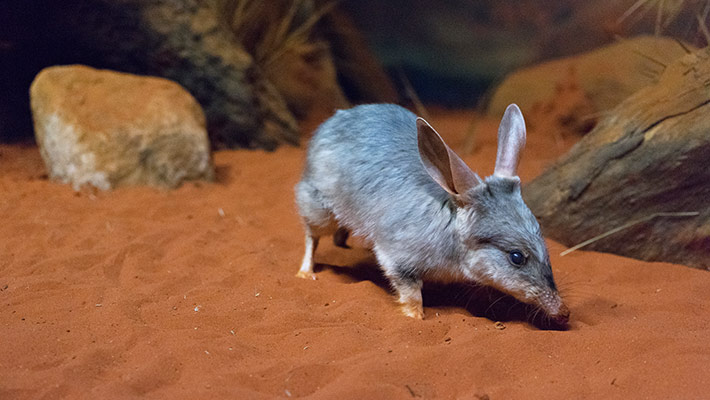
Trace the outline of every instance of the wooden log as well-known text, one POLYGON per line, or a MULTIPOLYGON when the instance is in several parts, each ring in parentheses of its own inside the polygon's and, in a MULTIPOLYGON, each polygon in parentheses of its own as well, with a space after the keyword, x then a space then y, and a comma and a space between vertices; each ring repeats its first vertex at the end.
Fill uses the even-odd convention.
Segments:
POLYGON ((710 269, 710 48, 688 54, 667 66, 656 84, 641 90, 619 105, 552 167, 524 188, 524 198, 540 221, 545 234, 567 245, 572 246, 634 221, 643 221, 588 245, 585 249, 609 252, 645 260, 681 263, 697 268, 710 269), (672 217, 656 213, 697 212, 694 216, 672 217))

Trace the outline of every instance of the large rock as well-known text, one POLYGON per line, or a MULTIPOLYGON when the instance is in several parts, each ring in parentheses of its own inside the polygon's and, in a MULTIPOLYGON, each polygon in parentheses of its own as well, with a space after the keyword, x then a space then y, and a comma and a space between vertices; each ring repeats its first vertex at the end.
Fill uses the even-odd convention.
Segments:
POLYGON ((547 62, 519 70, 509 75, 495 90, 487 109, 487 114, 498 119, 509 103, 516 103, 527 113, 537 104, 547 101, 556 95, 556 89, 572 73, 580 87, 598 112, 604 112, 612 109, 622 101, 637 91, 654 83, 663 69, 663 65, 667 65, 686 54, 684 49, 676 40, 662 37, 643 36, 621 41, 583 54, 547 62))
POLYGON ((30 94, 36 139, 51 178, 72 184, 75 189, 87 184, 106 190, 117 186, 142 184, 172 188, 187 180, 204 179, 211 180, 214 176, 213 167, 203 111, 195 99, 178 84, 162 78, 144 77, 75 65, 52 67, 42 70, 31 85, 30 94))

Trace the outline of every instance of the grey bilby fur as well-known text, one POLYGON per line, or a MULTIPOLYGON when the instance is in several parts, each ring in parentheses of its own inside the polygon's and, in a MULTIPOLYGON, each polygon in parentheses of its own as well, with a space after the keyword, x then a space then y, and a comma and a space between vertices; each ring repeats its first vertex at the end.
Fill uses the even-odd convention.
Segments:
POLYGON ((316 279, 313 270, 313 254, 321 236, 334 235, 335 243, 344 246, 349 233, 363 237, 370 244, 383 271, 397 293, 404 313, 415 318, 423 318, 421 289, 423 280, 450 282, 473 282, 494 287, 526 303, 537 305, 553 320, 566 324, 570 313, 559 297, 552 275, 546 246, 536 219, 522 200, 516 169, 526 134, 522 113, 514 103, 506 109, 499 130, 499 146, 494 175, 482 181, 445 143, 428 123, 402 107, 390 104, 372 104, 339 111, 318 128, 310 143, 302 179, 296 186, 296 200, 306 230, 306 251, 297 277, 316 279), (521 260, 521 254, 524 260, 521 266, 513 262, 521 260))

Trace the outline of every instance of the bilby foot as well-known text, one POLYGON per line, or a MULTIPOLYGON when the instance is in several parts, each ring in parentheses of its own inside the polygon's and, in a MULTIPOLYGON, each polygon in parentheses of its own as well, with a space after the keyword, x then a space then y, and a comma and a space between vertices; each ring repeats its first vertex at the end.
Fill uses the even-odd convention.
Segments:
POLYGON ((296 275, 296 277, 306 279, 317 280, 316 276, 314 272, 314 263, 313 259, 314 253, 318 245, 319 237, 312 236, 308 231, 305 237, 305 253, 299 270, 296 275))
POLYGON ((315 273, 306 271, 299 270, 297 274, 295 275, 296 277, 304 279, 317 280, 317 275, 316 277, 315 273))
POLYGON ((405 316, 421 320, 424 318, 424 314, 423 307, 421 303, 416 304, 414 303, 407 303, 401 305, 401 310, 405 316))
POLYGON ((399 277, 389 277, 398 295, 398 303, 401 304, 401 310, 405 316, 417 319, 423 319, 424 315, 421 289, 422 287, 422 281, 419 279, 397 276, 399 277))

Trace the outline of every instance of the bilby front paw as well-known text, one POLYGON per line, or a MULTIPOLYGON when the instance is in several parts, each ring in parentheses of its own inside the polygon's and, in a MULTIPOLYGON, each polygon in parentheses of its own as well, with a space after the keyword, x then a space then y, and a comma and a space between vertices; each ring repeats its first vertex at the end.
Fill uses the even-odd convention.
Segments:
POLYGON ((401 310, 406 316, 420 320, 422 320, 424 317, 423 307, 420 305, 406 304, 401 305, 401 310))
POLYGON ((317 280, 317 279, 316 275, 312 272, 304 271, 300 271, 299 269, 299 272, 295 275, 296 277, 304 279, 317 280))

